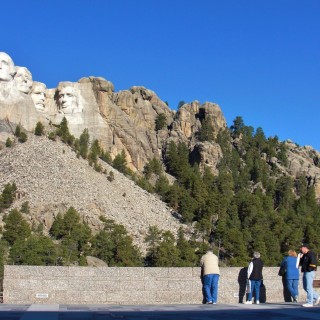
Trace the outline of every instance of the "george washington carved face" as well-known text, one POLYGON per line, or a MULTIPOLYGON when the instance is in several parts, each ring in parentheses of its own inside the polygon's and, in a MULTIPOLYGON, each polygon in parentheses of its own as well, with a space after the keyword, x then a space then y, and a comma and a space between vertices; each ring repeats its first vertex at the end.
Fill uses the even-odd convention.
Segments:
POLYGON ((0 81, 10 81, 12 80, 15 73, 14 63, 13 62, 9 55, 8 55, 4 52, 0 52, 0 81))

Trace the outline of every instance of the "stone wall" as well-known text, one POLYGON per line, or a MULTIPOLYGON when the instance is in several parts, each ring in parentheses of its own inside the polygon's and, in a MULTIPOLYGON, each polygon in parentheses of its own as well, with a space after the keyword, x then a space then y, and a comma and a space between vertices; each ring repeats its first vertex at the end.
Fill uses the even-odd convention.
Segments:
MULTIPOLYGON (((58 304, 123 304, 127 305, 134 304, 201 304, 203 299, 202 292, 202 286, 200 278, 200 268, 159 268, 111 267, 52 267, 30 266, 5 266, 3 288, 4 303, 20 304, 35 303, 58 304)), ((232 268, 221 268, 221 275, 219 285, 219 303, 241 303, 245 294, 246 268, 232 268)), ((264 268, 264 285, 262 292, 261 302, 285 302, 282 280, 278 275, 278 268, 264 268)), ((300 295, 299 300, 305 301, 305 294, 300 283, 300 295)))

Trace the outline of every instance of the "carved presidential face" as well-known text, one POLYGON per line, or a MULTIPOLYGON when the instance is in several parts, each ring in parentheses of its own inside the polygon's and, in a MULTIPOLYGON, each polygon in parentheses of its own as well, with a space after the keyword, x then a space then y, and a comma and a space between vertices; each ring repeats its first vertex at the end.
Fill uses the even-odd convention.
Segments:
POLYGON ((6 53, 2 52, 0 52, 0 81, 8 81, 12 80, 14 72, 14 65, 12 60, 6 53))
POLYGON ((66 114, 70 114, 77 110, 78 106, 77 98, 76 93, 73 87, 69 86, 65 86, 67 87, 63 87, 59 90, 58 99, 61 111, 66 114))
POLYGON ((31 97, 34 103, 36 108, 40 111, 43 111, 45 108, 45 104, 44 104, 46 97, 46 86, 42 83, 33 83, 33 85, 31 89, 31 97))
POLYGON ((17 88, 20 92, 27 94, 29 93, 32 85, 32 77, 30 72, 24 67, 16 67, 16 74, 14 78, 14 81, 17 88))

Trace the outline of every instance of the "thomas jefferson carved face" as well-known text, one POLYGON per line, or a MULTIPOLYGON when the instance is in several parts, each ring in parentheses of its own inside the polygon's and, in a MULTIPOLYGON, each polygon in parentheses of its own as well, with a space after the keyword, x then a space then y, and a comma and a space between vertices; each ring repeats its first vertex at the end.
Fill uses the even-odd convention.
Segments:
POLYGON ((66 86, 59 89, 58 99, 61 111, 66 114, 70 114, 76 112, 77 112, 78 106, 78 102, 75 90, 72 86, 66 86))
POLYGON ((40 111, 44 111, 45 107, 45 104, 44 104, 46 97, 46 85, 40 82, 34 82, 31 89, 31 97, 34 103, 36 108, 40 111))
POLYGON ((29 93, 32 85, 32 76, 28 69, 24 67, 16 67, 16 73, 14 77, 14 81, 17 88, 20 92, 27 94, 29 93))
POLYGON ((10 56, 3 52, 0 52, 0 81, 9 81, 13 79, 13 76, 15 72, 14 68, 14 64, 10 56))

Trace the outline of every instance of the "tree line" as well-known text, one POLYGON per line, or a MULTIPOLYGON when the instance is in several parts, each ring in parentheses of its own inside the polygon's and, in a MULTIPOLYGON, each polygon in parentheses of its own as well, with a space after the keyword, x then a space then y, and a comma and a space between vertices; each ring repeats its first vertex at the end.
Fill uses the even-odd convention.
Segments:
MULTIPOLYGON (((196 266, 201 255, 207 250, 207 244, 199 243, 194 239, 186 239, 181 228, 176 238, 171 232, 160 230, 155 226, 150 226, 145 238, 147 253, 143 255, 123 225, 118 224, 113 220, 100 216, 101 226, 100 230, 94 233, 86 223, 82 221, 78 212, 71 206, 66 212, 57 214, 48 233, 46 233, 43 224, 31 225, 27 222, 22 213, 29 214, 29 204, 25 202, 20 209, 15 208, 6 213, 3 218, 4 226, 1 230, 0 251, 0 264, 2 269, 4 264, 24 265, 63 266, 78 265, 83 266, 87 265, 86 256, 94 256, 104 261, 110 266, 157 266, 161 267, 178 266, 196 266)), ((16 190, 15 184, 7 184, 1 194, 1 203, 8 203, 12 204, 16 190)), ((4 205, 2 210, 7 209, 9 205, 4 205)))
MULTIPOLYGON (((107 264, 161 266, 194 266, 199 257, 206 249, 209 243, 213 243, 222 263, 227 266, 244 266, 254 251, 260 251, 266 266, 277 266, 289 249, 298 249, 301 242, 308 242, 316 252, 320 252, 320 241, 317 236, 320 232, 320 207, 316 200, 314 187, 306 178, 305 173, 295 179, 282 173, 273 159, 284 168, 288 165, 286 145, 275 136, 267 138, 262 129, 245 125, 241 117, 237 117, 231 126, 215 134, 209 118, 203 119, 201 128, 196 135, 197 141, 207 141, 219 144, 223 153, 223 157, 218 165, 219 173, 215 175, 206 167, 202 173, 199 169, 199 165, 193 158, 187 145, 182 142, 176 144, 172 141, 167 145, 163 159, 151 159, 145 167, 143 176, 136 176, 127 166, 124 150, 112 160, 110 154, 102 149, 96 139, 90 144, 90 137, 86 129, 78 139, 71 136, 65 118, 55 132, 49 134, 49 138, 54 139, 59 138, 74 149, 78 156, 86 159, 98 171, 102 170, 98 160, 105 161, 134 180, 138 185, 150 192, 156 194, 172 208, 180 218, 182 223, 193 224, 195 232, 190 239, 186 240, 181 229, 177 237, 170 233, 159 230, 151 226, 146 239, 148 246, 147 256, 143 257, 136 252, 132 255, 140 258, 134 262, 127 258, 126 262, 113 258, 111 253, 106 254, 98 250, 98 240, 89 235, 85 248, 90 248, 90 254, 108 260, 107 264), (167 172, 176 179, 171 185, 166 176, 167 172)), ((104 246, 117 247, 109 231, 128 236, 123 226, 118 226, 114 222, 106 220, 102 231, 110 237, 104 246)), ((70 259, 60 254, 60 263, 84 263, 83 257, 88 253, 82 246, 73 244, 78 249, 78 260, 71 260, 75 255, 69 250, 70 259)), ((66 243, 66 236, 52 231, 49 236, 61 245, 66 243)), ((161 130, 165 125, 164 116, 156 121, 157 130, 161 130)), ((110 173, 107 178, 111 181, 114 177, 110 173)), ((114 255, 121 257, 121 250, 114 255)))

